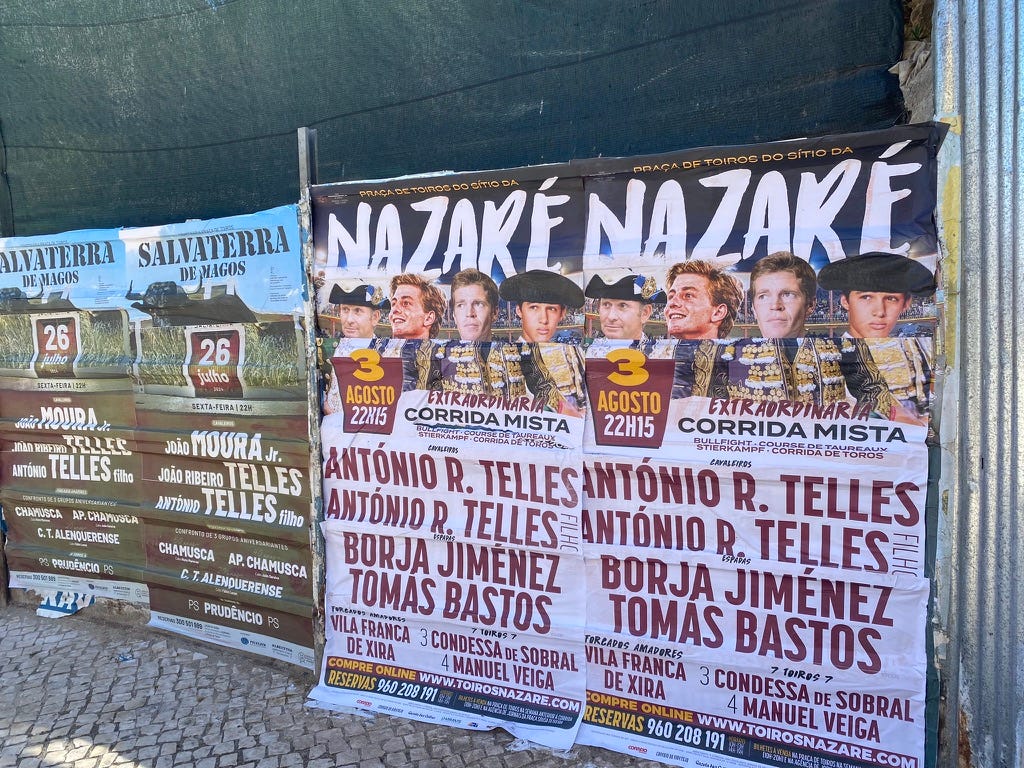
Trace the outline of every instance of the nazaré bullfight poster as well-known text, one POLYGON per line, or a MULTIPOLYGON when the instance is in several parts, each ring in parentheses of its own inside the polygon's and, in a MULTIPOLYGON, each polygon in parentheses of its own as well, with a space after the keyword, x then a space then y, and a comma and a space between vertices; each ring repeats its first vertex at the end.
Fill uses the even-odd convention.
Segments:
MULTIPOLYGON (((921 766, 925 747, 927 462, 935 384, 935 331, 942 305, 934 208, 940 126, 920 125, 870 133, 475 174, 453 174, 318 188, 314 201, 319 321, 330 385, 324 394, 324 461, 329 617, 327 660, 315 694, 411 717, 436 718, 434 697, 489 674, 492 693, 507 670, 483 661, 516 657, 514 648, 447 639, 453 620, 485 634, 509 604, 465 614, 449 578, 473 551, 478 577, 533 569, 535 580, 583 597, 584 613, 546 610, 545 634, 572 650, 572 669, 551 669, 556 688, 585 675, 584 711, 575 740, 677 765, 921 766), (583 382, 544 384, 535 370, 533 304, 556 304, 548 337, 583 355, 583 382), (567 546, 556 571, 581 583, 538 578, 553 571, 524 559, 494 561, 482 548, 541 552, 567 546), (523 293, 535 268, 567 276, 578 290, 547 298, 523 293), (522 394, 535 420, 514 422, 507 393, 522 394), (422 622, 420 635, 386 628, 400 617, 422 622), (412 342, 406 329, 426 319, 430 343, 412 342), (398 273, 420 275, 422 283, 407 291, 398 273)), ((447 712, 438 721, 468 727, 497 724, 536 739, 518 723, 471 721, 447 712)), ((526 602, 500 626, 527 622, 526 602)), ((557 688, 572 701, 579 689, 557 688)))
POLYGON ((697 757, 704 765, 921 766, 925 749, 926 621, 930 585, 925 575, 927 456, 935 365, 933 339, 939 309, 934 160, 943 131, 929 124, 873 133, 741 147, 708 148, 655 157, 594 161, 585 174, 588 216, 584 271, 589 281, 587 374, 590 403, 585 444, 584 516, 588 587, 588 706, 578 740, 683 766, 697 757))
POLYGON ((134 364, 136 437, 141 455, 140 513, 145 519, 143 543, 153 625, 308 667, 313 665, 312 607, 313 577, 310 547, 311 490, 309 484, 307 380, 303 312, 305 282, 296 206, 287 206, 249 215, 120 231, 126 258, 127 289, 124 294, 137 356, 134 364))
POLYGON ((89 230, 55 235, 0 240, 0 424, 2 442, 0 492, 7 531, 6 554, 12 587, 48 592, 67 591, 143 603, 149 598, 142 576, 141 526, 136 510, 140 463, 135 443, 132 383, 129 374, 133 353, 127 314, 120 300, 125 266, 124 249, 115 230, 89 230))
POLYGON ((326 560, 326 645, 320 682, 311 695, 318 700, 468 728, 502 727, 529 740, 561 749, 573 744, 585 704, 585 579, 582 553, 583 437, 586 394, 582 351, 582 185, 561 166, 482 174, 460 174, 318 188, 313 196, 313 222, 320 331, 330 355, 322 427, 326 560))

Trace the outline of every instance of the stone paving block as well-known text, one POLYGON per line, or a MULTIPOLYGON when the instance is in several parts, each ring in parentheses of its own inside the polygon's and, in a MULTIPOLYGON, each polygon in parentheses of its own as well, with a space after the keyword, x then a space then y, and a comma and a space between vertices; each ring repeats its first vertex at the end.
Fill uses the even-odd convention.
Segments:
POLYGON ((367 758, 378 757, 388 753, 380 744, 370 743, 358 749, 360 755, 367 758))
POLYGON ((535 757, 533 750, 525 750, 517 752, 508 752, 503 755, 502 762, 506 768, 521 768, 528 765, 534 761, 535 757))
POLYGON ((273 743, 279 740, 279 736, 273 731, 264 730, 263 732, 253 734, 256 738, 256 743, 263 744, 264 746, 268 746, 273 743))
POLYGON ((487 743, 486 740, 483 744, 483 748, 486 754, 490 756, 495 756, 502 755, 505 751, 505 745, 499 742, 495 742, 487 743))
POLYGON ((70 763, 76 763, 80 760, 84 760, 89 753, 89 745, 87 744, 84 746, 77 746, 66 754, 65 759, 70 763))
POLYGON ((23 731, 22 733, 14 734, 4 737, 2 743, 4 747, 4 751, 7 751, 7 748, 14 750, 20 751, 20 746, 28 740, 28 736, 23 731))
POLYGON ((361 732, 350 734, 344 734, 340 736, 333 736, 331 731, 326 731, 321 735, 316 736, 318 741, 328 741, 334 738, 344 738, 352 747, 356 748, 364 746, 373 742, 374 740, 370 734, 365 732, 361 732))
POLYGON ((265 745, 269 756, 282 755, 289 753, 293 749, 290 745, 282 741, 275 741, 265 745))
POLYGON ((7 732, 8 738, 14 736, 23 735, 27 733, 30 728, 30 723, 26 722, 16 722, 7 727, 7 732))
POLYGON ((461 755, 466 765, 478 765, 482 764, 487 754, 485 750, 481 749, 471 749, 461 755))
POLYGON ((325 742, 330 738, 330 734, 329 730, 325 729, 316 731, 312 736, 316 744, 321 744, 325 742))
POLYGON ((359 751, 359 757, 363 760, 370 760, 382 758, 387 754, 381 749, 379 745, 373 745, 369 746, 366 746, 359 751))
POLYGON ((308 756, 311 760, 327 754, 327 749, 325 745, 321 744, 315 744, 309 748, 308 752, 308 756))
POLYGON ((405 744, 402 738, 395 737, 385 741, 382 746, 383 750, 388 753, 397 752, 402 752, 405 748, 405 744))
POLYGON ((229 753, 233 753, 235 750, 235 745, 233 741, 226 741, 213 746, 212 751, 212 755, 219 756, 229 753))
POLYGON ((445 742, 433 742, 428 747, 428 751, 431 757, 440 759, 452 755, 452 749, 451 745, 445 742))
POLYGON ((266 748, 261 746, 256 746, 240 750, 242 759, 246 761, 258 761, 266 756, 266 748))
POLYGON ((315 735, 304 733, 290 737, 290 744, 293 750, 307 750, 312 747, 315 739, 315 735))
POLYGON ((411 763, 418 764, 427 759, 428 759, 429 755, 425 749, 421 747, 413 748, 408 751, 408 758, 411 763))
POLYGON ((380 741, 366 736, 359 739, 354 739, 347 736, 343 733, 335 731, 328 731, 328 738, 326 742, 328 749, 336 752, 343 748, 355 748, 373 744, 380 741))
POLYGON ((155 745, 151 746, 147 746, 140 749, 137 754, 141 760, 149 761, 159 756, 159 747, 155 745))

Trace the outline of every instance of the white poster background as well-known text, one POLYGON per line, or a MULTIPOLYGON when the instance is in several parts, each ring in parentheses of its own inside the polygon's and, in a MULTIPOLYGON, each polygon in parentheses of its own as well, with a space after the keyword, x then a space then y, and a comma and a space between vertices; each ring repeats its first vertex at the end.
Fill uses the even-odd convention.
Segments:
POLYGON ((393 536, 349 530, 344 522, 324 521, 327 570, 327 640, 321 681, 311 695, 319 700, 469 728, 503 727, 517 735, 554 748, 566 749, 573 743, 583 708, 586 668, 582 639, 585 608, 583 562, 579 555, 564 556, 535 549, 488 547, 456 541, 435 541, 413 536, 393 536))
POLYGON ((684 748, 699 750, 710 765, 727 765, 721 755, 764 761, 766 749, 826 751, 848 758, 837 763, 894 764, 874 752, 902 755, 900 765, 917 766, 924 735, 925 629, 929 585, 926 579, 897 575, 869 583, 840 575, 797 575, 746 568, 719 567, 708 559, 666 556, 648 559, 642 551, 630 557, 588 558, 588 709, 579 742, 635 753, 639 748, 663 753, 657 758, 680 766, 688 762, 684 748))

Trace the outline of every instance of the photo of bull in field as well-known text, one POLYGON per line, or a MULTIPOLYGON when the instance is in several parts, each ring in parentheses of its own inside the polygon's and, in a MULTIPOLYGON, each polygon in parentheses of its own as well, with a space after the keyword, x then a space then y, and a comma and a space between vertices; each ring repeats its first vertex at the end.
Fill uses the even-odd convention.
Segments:
POLYGON ((234 291, 229 291, 229 286, 208 286, 204 292, 202 278, 194 289, 187 289, 173 281, 152 282, 143 293, 134 292, 130 283, 125 297, 133 301, 131 306, 151 316, 153 325, 157 327, 176 326, 189 326, 237 322, 256 322, 256 315, 234 291))

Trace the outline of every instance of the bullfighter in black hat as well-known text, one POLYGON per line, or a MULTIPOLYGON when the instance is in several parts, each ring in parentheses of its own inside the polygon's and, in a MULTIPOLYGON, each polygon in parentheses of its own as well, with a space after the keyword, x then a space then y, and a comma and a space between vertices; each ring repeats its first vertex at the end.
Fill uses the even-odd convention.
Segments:
POLYGON ((874 361, 893 395, 905 408, 921 416, 926 414, 931 398, 933 348, 931 337, 892 337, 899 319, 911 305, 913 297, 928 297, 935 293, 937 285, 934 274, 918 261, 898 254, 879 252, 869 252, 832 263, 822 268, 817 276, 821 288, 843 292, 839 303, 849 314, 849 329, 844 335, 849 338, 864 339, 874 361))
POLYGON ((558 273, 542 270, 530 270, 506 278, 499 287, 500 298, 516 304, 516 313, 522 322, 522 333, 519 339, 522 372, 527 386, 535 397, 547 401, 549 406, 563 413, 577 415, 581 413, 586 401, 583 359, 578 349, 570 344, 549 344, 569 310, 582 307, 584 300, 583 291, 570 279, 558 273))
POLYGON ((630 274, 608 283, 602 275, 595 275, 588 283, 584 293, 587 298, 597 299, 597 307, 601 330, 606 338, 616 340, 639 340, 642 348, 649 341, 644 331, 645 324, 651 317, 655 306, 663 306, 666 301, 666 293, 658 288, 653 277, 637 274, 630 274))
POLYGON ((936 290, 935 278, 931 271, 917 261, 901 255, 881 252, 870 252, 832 263, 822 268, 818 275, 819 286, 827 290, 842 291, 841 304, 849 314, 849 335, 854 338, 875 338, 891 336, 898 319, 909 307, 914 296, 931 296, 936 290))
POLYGON ((507 278, 501 283, 499 291, 501 298, 516 305, 516 313, 522 322, 522 335, 519 341, 534 342, 547 342, 551 340, 569 310, 581 307, 584 302, 583 292, 573 281, 559 273, 534 269, 507 278))
MULTIPOLYGON (((381 288, 365 282, 337 283, 332 287, 328 296, 328 303, 338 307, 336 314, 340 321, 342 339, 369 340, 369 348, 380 349, 386 345, 387 339, 376 336, 375 330, 382 317, 390 308, 390 302, 381 288)), ((328 363, 324 369, 326 393, 323 403, 324 414, 336 413, 341 407, 340 394, 332 366, 328 363)), ((335 357, 347 355, 353 349, 365 346, 363 342, 341 342, 334 352, 335 357)))
POLYGON ((390 302, 379 287, 364 283, 360 283, 348 290, 336 283, 331 290, 328 302, 339 306, 338 315, 341 321, 342 335, 346 338, 373 338, 376 325, 380 322, 382 315, 390 309, 390 302))

